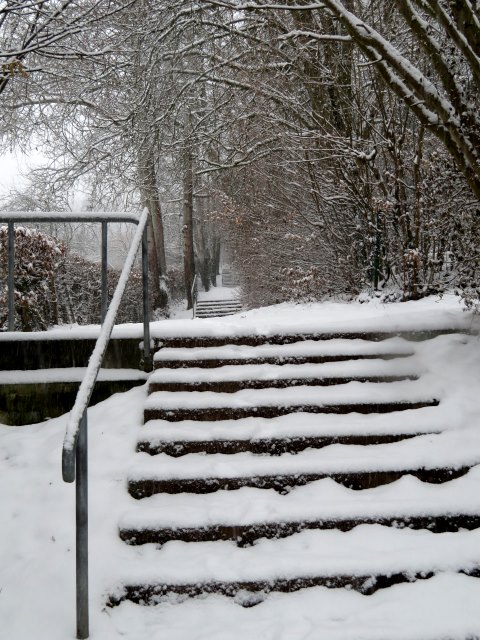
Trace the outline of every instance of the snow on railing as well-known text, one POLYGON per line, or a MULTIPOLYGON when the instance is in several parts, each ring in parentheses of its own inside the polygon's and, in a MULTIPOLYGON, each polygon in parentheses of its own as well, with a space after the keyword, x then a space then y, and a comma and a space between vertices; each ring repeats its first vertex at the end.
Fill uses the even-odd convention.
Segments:
MULTIPOLYGON (((118 283, 111 301, 99 336, 89 361, 86 372, 79 389, 74 406, 70 414, 64 439, 62 463, 63 477, 66 482, 73 482, 75 478, 75 447, 78 436, 80 422, 89 403, 93 390, 108 344, 125 288, 143 237, 149 212, 145 210, 139 219, 134 219, 138 226, 121 273, 118 283)), ((144 337, 149 346, 150 339, 149 335, 144 337)))
POLYGON ((119 223, 128 222, 138 224, 139 220, 138 216, 131 212, 96 212, 92 211, 74 212, 42 212, 28 211, 10 212, 0 211, 0 222, 32 222, 36 223, 57 222, 103 222, 105 221, 110 223, 115 222, 119 223))

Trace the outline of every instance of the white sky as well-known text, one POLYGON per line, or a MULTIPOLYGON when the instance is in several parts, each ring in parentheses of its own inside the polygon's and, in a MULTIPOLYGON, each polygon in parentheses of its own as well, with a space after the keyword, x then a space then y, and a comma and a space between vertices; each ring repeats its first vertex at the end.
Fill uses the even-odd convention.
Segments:
POLYGON ((22 179, 19 176, 19 167, 17 157, 11 153, 0 156, 0 193, 9 192, 7 191, 22 179))
POLYGON ((0 155, 0 195, 7 193, 14 186, 21 186, 25 181, 25 177, 20 174, 27 174, 29 166, 33 166, 41 164, 43 158, 40 153, 34 151, 28 155, 17 152, 9 152, 0 155))

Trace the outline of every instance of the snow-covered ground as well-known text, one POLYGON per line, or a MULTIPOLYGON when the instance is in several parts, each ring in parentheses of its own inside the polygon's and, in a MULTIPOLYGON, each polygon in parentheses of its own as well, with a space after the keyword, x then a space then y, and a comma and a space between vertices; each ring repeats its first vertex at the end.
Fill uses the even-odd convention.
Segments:
MULTIPOLYGON (((107 594, 129 576, 145 565, 153 575, 164 559, 166 570, 177 567, 179 575, 186 575, 193 564, 200 572, 221 570, 222 560, 247 573, 241 559, 251 557, 253 571, 262 544, 267 552, 272 543, 263 540, 243 554, 230 542, 200 544, 197 553, 185 543, 167 543, 161 553, 148 544, 146 549, 126 545, 118 539, 118 523, 140 505, 126 492, 126 470, 133 465, 146 394, 145 385, 115 396, 89 409, 91 638, 95 640, 321 640, 453 640, 480 637, 480 579, 452 573, 457 562, 467 563, 480 558, 480 539, 477 532, 464 532, 451 543, 447 533, 429 547, 427 538, 436 534, 394 531, 370 541, 362 538, 362 527, 344 535, 362 550, 375 541, 394 566, 399 557, 409 557, 408 539, 412 539, 411 564, 419 567, 423 559, 414 555, 420 533, 426 538, 425 555, 434 557, 446 571, 428 580, 399 585, 367 597, 351 591, 318 587, 291 594, 272 594, 257 607, 245 609, 226 597, 214 596, 143 607, 126 602, 113 609, 104 607, 107 594), (222 550, 222 557, 215 559, 213 548, 222 550), (401 536, 403 547, 397 546, 396 536, 401 536)), ((61 450, 67 416, 24 427, 0 426, 0 638, 7 640, 66 640, 75 636, 75 579, 74 486, 65 484, 61 477, 61 450)), ((397 450, 399 467, 412 459, 420 464, 432 455, 442 461, 480 463, 480 339, 476 336, 450 335, 418 345, 415 363, 424 376, 416 385, 419 391, 432 392, 442 399, 440 420, 430 425, 431 408, 425 410, 424 430, 441 430, 432 451, 428 434, 417 442, 405 440, 397 450)), ((216 320, 155 322, 154 335, 205 333, 304 331, 321 330, 458 327, 470 329, 475 318, 461 311, 456 298, 395 305, 366 304, 282 305, 216 320)), ((237 510, 245 520, 290 517, 295 510, 301 511, 319 495, 330 497, 331 510, 345 514, 353 504, 354 493, 326 479, 292 491, 285 502, 278 495, 272 503, 274 512, 254 500, 257 489, 242 488, 237 510)), ((467 510, 480 497, 480 475, 475 467, 469 474, 448 484, 422 487, 426 511, 433 512, 436 504, 453 510, 456 503, 467 510)), ((413 489, 421 483, 408 476, 397 483, 372 491, 380 506, 388 506, 390 500, 400 496, 409 512, 422 513, 421 504, 408 505, 413 489)), ((348 465, 355 449, 336 444, 297 460, 319 456, 327 466, 336 460, 348 465)), ((315 562, 336 562, 333 546, 330 555, 316 545, 316 539, 327 541, 328 536, 307 532, 298 542, 317 552, 315 562)), ((221 492, 202 497, 210 517, 226 512, 221 492)), ((160 513, 174 505, 173 496, 155 496, 151 505, 160 513)), ((189 496, 185 496, 179 524, 195 521, 193 509, 188 513, 189 496)), ((414 431, 415 412, 403 412, 404 432, 414 431)), ((364 449, 363 467, 375 467, 375 459, 364 449)), ((376 424, 377 416, 358 416, 358 422, 376 424)), ((286 558, 294 553, 287 538, 282 546, 286 558)), ((333 419, 333 431, 341 432, 342 415, 333 419)), ((262 556, 274 573, 277 559, 262 556)), ((370 513, 376 513, 375 503, 364 504, 370 513)), ((288 433, 288 415, 280 419, 288 433)), ((137 329, 126 327, 120 331, 136 333, 137 329)), ((248 454, 241 461, 248 466, 248 454)))
MULTIPOLYGON (((204 302, 221 301, 239 297, 240 293, 239 289, 236 287, 229 287, 217 286, 211 288, 208 292, 204 291, 198 291, 198 302, 204 302)), ((220 277, 217 278, 220 280, 220 277)))

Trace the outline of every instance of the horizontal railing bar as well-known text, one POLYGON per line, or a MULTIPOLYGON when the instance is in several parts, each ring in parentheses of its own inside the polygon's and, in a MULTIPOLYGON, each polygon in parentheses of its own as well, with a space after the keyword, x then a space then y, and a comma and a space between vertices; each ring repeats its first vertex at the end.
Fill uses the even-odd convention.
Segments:
POLYGON ((106 315, 104 323, 89 361, 85 375, 78 391, 74 405, 69 417, 63 444, 62 461, 62 469, 63 479, 67 482, 73 482, 75 478, 75 452, 80 423, 84 412, 88 406, 93 390, 113 328, 120 303, 124 291, 139 248, 142 241, 143 234, 148 218, 148 211, 144 210, 139 219, 137 219, 138 225, 117 285, 106 315))
POLYGON ((12 222, 16 223, 27 222, 37 223, 58 222, 99 222, 128 223, 139 224, 139 218, 137 214, 130 212, 90 212, 92 211, 70 213, 66 212, 8 212, 2 211, 0 214, 0 222, 12 222))

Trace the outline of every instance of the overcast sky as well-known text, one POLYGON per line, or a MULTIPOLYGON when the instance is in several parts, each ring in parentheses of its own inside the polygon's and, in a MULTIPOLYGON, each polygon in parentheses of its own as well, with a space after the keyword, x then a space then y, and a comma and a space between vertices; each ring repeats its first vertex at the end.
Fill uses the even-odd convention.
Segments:
POLYGON ((16 186, 19 187, 25 182, 25 177, 21 175, 27 173, 29 165, 39 164, 38 160, 41 159, 34 152, 32 156, 26 156, 19 153, 6 153, 0 155, 0 195, 7 193, 12 188, 16 186))
POLYGON ((0 156, 0 192, 3 193, 7 192, 12 186, 19 182, 19 168, 16 156, 11 154, 7 154, 0 156))

